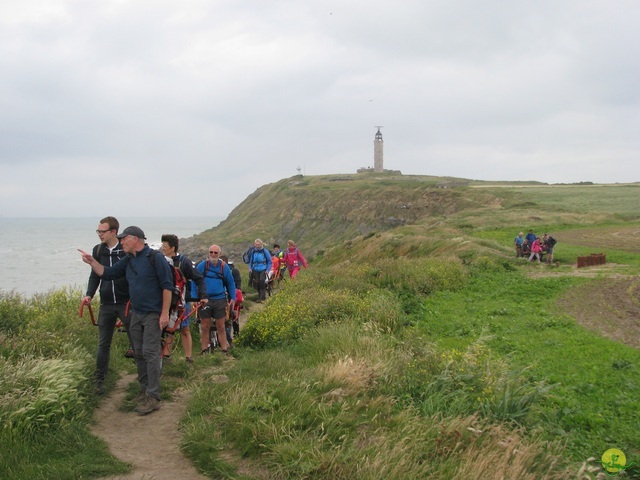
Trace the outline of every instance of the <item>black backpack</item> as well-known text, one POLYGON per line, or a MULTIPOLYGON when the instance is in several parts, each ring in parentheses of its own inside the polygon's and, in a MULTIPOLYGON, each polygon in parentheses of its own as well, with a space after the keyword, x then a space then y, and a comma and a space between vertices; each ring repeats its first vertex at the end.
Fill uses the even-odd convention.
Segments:
POLYGON ((556 239, 550 236, 547 238, 546 245, 549 247, 553 247, 556 245, 557 241, 556 239))
MULTIPOLYGON (((172 263, 167 262, 169 265, 172 272, 173 286, 172 297, 170 309, 170 312, 178 311, 180 315, 185 308, 185 299, 188 281, 180 268, 172 263)), ((155 270, 156 260, 158 252, 165 258, 163 253, 157 250, 152 249, 148 256, 150 263, 155 270)))

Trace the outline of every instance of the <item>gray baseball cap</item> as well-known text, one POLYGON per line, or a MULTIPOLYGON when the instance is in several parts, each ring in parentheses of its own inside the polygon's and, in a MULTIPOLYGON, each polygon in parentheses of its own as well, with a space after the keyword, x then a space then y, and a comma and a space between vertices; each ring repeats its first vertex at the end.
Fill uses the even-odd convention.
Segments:
POLYGON ((129 235, 137 237, 142 239, 146 239, 146 237, 143 231, 143 230, 136 226, 130 226, 126 228, 119 234, 117 236, 118 239, 121 239, 129 235))

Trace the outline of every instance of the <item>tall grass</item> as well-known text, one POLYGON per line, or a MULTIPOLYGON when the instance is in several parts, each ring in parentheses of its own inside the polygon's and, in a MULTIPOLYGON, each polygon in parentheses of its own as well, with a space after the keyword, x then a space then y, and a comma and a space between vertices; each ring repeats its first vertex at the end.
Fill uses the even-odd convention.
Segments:
POLYGON ((189 408, 190 414, 184 423, 184 448, 204 471, 211 475, 233 478, 241 472, 251 478, 382 479, 418 478, 567 478, 568 473, 548 444, 474 415, 443 415, 442 411, 430 415, 410 405, 401 405, 389 387, 391 370, 412 356, 411 349, 390 335, 370 330, 356 319, 342 324, 330 323, 315 327, 314 333, 285 348, 265 350, 241 357, 229 374, 229 381, 223 384, 205 384, 199 388, 189 408), (486 455, 497 461, 493 470, 486 471, 487 463, 478 461, 486 455), (220 454, 229 447, 238 452, 238 457, 220 454))
POLYGON ((102 443, 90 435, 88 426, 96 400, 89 380, 95 367, 93 357, 96 346, 97 330, 87 319, 78 319, 78 307, 82 292, 64 289, 28 298, 13 294, 0 295, 0 443, 2 447, 0 455, 0 478, 15 479, 85 478, 127 471, 127 467, 113 458, 102 443))
MULTIPOLYGON (((626 380, 623 373, 608 378, 606 395, 594 396, 594 386, 585 388, 585 373, 593 369, 594 351, 602 348, 620 364, 636 365, 636 354, 581 330, 571 319, 554 311, 553 301, 561 292, 584 280, 556 277, 532 280, 523 275, 516 262, 474 254, 461 262, 443 262, 441 268, 423 268, 430 263, 388 258, 374 264, 342 264, 299 277, 248 322, 251 330, 258 321, 265 332, 281 332, 281 325, 297 322, 295 335, 282 337, 280 342, 246 342, 262 351, 240 355, 227 384, 204 387, 194 399, 193 416, 186 423, 185 447, 206 471, 229 475, 263 464, 258 478, 570 478, 585 458, 601 455, 614 441, 634 457, 635 432, 622 417, 603 429, 599 412, 631 400, 621 385, 628 380, 635 384, 636 370, 626 380), (424 304, 423 317, 404 323, 406 294, 424 304), (216 453, 231 444, 243 460, 216 453), (285 316, 293 299, 305 314, 285 316), (205 401, 213 396, 220 400, 213 414, 205 401), (201 445, 205 438, 216 438, 215 444, 201 445), (594 432, 609 432, 605 438, 597 439, 594 432), (345 269, 353 275, 335 275, 345 269), (420 265, 419 271, 410 271, 412 265, 420 265), (578 343, 585 351, 576 354, 578 343), (584 371, 575 376, 578 365, 584 371)), ((597 372, 606 377, 607 363, 597 372)), ((581 475, 586 475, 589 467, 584 463, 581 475)))
POLYGON ((67 359, 25 357, 15 362, 0 360, 0 422, 8 435, 34 435, 46 429, 62 428, 67 422, 82 420, 88 413, 84 405, 86 401, 83 383, 86 381, 86 375, 88 356, 85 352, 75 350, 70 352, 67 359))

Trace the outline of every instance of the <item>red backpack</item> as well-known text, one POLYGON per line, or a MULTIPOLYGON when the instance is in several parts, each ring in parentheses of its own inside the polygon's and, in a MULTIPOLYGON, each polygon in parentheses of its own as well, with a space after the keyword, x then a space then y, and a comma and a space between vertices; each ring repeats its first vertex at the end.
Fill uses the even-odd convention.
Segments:
MULTIPOLYGON (((169 311, 169 316, 170 320, 167 330, 171 332, 175 331, 181 325, 178 321, 182 316, 185 310, 186 301, 185 303, 186 286, 188 282, 184 274, 179 267, 168 261, 170 267, 172 272, 173 285, 171 303, 169 311)), ((155 270, 155 265, 157 253, 159 253, 164 256, 162 253, 156 250, 153 250, 149 255, 149 261, 155 270)))

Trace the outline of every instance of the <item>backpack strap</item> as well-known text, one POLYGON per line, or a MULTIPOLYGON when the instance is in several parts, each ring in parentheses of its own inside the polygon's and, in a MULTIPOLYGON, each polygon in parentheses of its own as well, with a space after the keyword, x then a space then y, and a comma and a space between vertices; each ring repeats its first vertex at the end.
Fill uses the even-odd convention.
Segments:
MULTIPOLYGON (((223 260, 219 260, 220 271, 219 273, 213 269, 211 270, 215 275, 216 273, 216 277, 222 280, 224 288, 228 291, 229 290, 227 284, 224 274, 224 267, 225 263, 223 260)), ((211 266, 211 261, 207 260, 206 259, 203 274, 204 277, 208 276, 207 275, 207 273, 211 266)))

